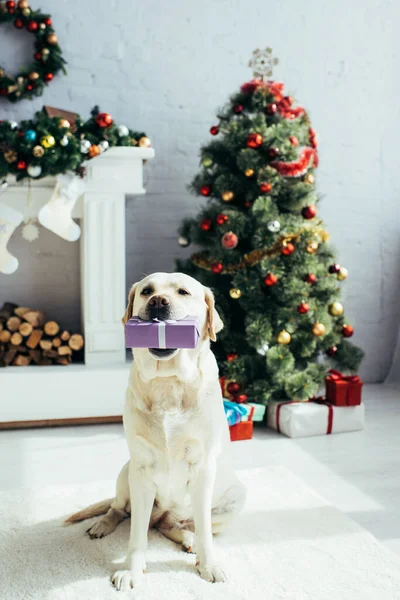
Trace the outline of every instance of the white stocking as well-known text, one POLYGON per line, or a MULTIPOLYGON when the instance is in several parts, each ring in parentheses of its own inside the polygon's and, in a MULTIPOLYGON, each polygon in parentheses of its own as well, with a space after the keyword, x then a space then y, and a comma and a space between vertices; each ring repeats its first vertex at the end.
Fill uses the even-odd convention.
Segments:
POLYGON ((0 203, 0 272, 4 274, 11 274, 17 270, 19 262, 17 258, 10 254, 7 248, 8 241, 15 230, 23 220, 23 214, 7 205, 0 203))
POLYGON ((79 239, 81 231, 79 225, 72 220, 71 214, 77 200, 83 193, 86 185, 83 179, 72 173, 62 174, 57 176, 57 183, 53 193, 49 201, 39 212, 38 219, 41 224, 48 229, 64 239, 72 242, 79 239))

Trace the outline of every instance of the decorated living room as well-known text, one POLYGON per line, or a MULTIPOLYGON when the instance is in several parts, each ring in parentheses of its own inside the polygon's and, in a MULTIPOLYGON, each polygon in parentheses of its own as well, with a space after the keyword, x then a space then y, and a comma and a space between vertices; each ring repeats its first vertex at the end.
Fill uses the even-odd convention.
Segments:
POLYGON ((111 600, 119 597, 152 600, 400 600, 400 465, 397 428, 400 424, 399 187, 395 146, 400 117, 398 107, 399 5, 371 0, 296 3, 288 0, 272 6, 262 2, 176 0, 165 5, 160 0, 103 2, 0 0, 0 462, 1 600, 111 600))

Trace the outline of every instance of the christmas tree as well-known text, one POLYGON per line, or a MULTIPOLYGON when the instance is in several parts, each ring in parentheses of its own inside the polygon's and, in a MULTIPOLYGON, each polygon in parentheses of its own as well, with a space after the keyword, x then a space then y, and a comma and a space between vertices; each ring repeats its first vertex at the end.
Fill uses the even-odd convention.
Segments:
POLYGON ((214 139, 201 148, 201 172, 192 180, 191 189, 194 194, 208 197, 208 202, 197 218, 184 220, 180 229, 179 245, 186 246, 192 242, 204 248, 185 261, 178 261, 178 269, 195 277, 214 290, 218 309, 226 325, 214 347, 220 366, 221 374, 230 381, 229 392, 241 402, 248 397, 264 403, 272 399, 307 400, 315 395, 330 367, 352 372, 357 369, 364 353, 347 341, 354 331, 346 317, 340 300, 341 284, 348 276, 347 270, 336 262, 333 250, 328 243, 329 235, 317 213, 318 196, 315 184, 315 172, 318 165, 317 138, 306 111, 284 92, 284 84, 268 80, 277 61, 268 49, 255 51, 249 65, 254 69, 254 79, 243 85, 218 114, 218 122, 209 129, 214 139))

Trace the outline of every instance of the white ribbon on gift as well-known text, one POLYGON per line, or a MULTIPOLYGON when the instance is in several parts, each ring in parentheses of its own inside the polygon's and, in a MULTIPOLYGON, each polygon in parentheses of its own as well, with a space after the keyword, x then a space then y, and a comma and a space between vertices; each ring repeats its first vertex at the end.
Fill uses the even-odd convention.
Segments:
POLYGON ((158 334, 158 349, 166 349, 166 324, 172 324, 178 322, 175 320, 162 320, 155 318, 151 321, 143 321, 140 317, 136 316, 129 319, 131 320, 144 325, 151 325, 155 323, 158 324, 157 332, 158 334))

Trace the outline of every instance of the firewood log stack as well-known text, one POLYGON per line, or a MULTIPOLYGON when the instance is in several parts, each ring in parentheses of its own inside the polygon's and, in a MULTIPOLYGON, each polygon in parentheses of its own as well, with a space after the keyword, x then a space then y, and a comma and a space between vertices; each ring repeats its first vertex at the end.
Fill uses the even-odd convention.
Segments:
POLYGON ((69 365, 82 349, 84 345, 83 335, 73 334, 66 330, 62 330, 56 321, 47 321, 43 312, 7 302, 0 311, 0 366, 26 366, 31 364, 40 366, 53 365, 69 365))

